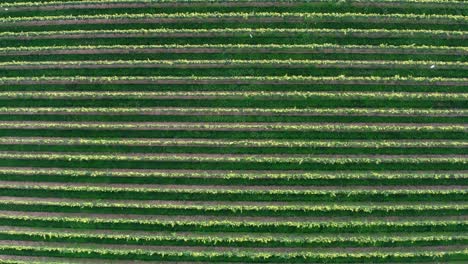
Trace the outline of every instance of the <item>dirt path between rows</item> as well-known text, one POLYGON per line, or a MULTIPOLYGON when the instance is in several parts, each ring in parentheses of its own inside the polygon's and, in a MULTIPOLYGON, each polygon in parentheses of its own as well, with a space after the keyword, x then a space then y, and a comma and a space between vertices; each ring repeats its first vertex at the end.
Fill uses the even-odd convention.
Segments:
MULTIPOLYGON (((208 7, 206 6, 215 7, 297 7, 305 4, 310 5, 315 5, 319 6, 323 3, 319 1, 310 1, 306 3, 300 2, 287 2, 267 1, 243 2, 245 1, 236 2, 230 1, 228 2, 212 2, 208 4, 201 2, 188 3, 180 2, 171 3, 171 2, 131 3, 118 3, 120 2, 112 3, 112 2, 100 4, 71 4, 73 5, 63 4, 47 5, 15 7, 9 7, 8 11, 12 12, 23 11, 31 11, 42 10, 47 11, 77 9, 101 9, 134 8, 175 8, 198 7, 208 7)), ((371 7, 401 8, 405 6, 405 3, 395 2, 386 3, 384 2, 367 2, 363 3, 357 2, 350 2, 349 5, 360 8, 371 7)), ((438 8, 442 7, 442 3, 438 3, 412 2, 410 6, 418 6, 422 8, 438 8)), ((460 3, 451 3, 450 7, 457 7, 455 6, 465 7, 460 3)))
POLYGON ((12 115, 16 114, 27 115, 34 115, 38 114, 43 115, 98 115, 103 114, 112 116, 133 115, 165 115, 188 116, 270 116, 353 116, 364 116, 395 117, 457 117, 468 116, 468 114, 461 113, 445 114, 435 112, 415 114, 411 113, 394 113, 390 111, 387 113, 373 113, 371 108, 368 113, 347 113, 346 111, 333 113, 325 113, 320 111, 300 112, 302 111, 292 112, 282 112, 270 111, 269 113, 267 108, 266 111, 244 111, 241 109, 234 111, 228 111, 218 110, 210 111, 194 110, 189 112, 187 111, 180 111, 168 109, 141 110, 129 111, 115 111, 111 112, 101 111, 80 111, 78 108, 77 112, 70 108, 67 111, 50 109, 46 110, 37 110, 32 107, 31 111, 4 111, 0 112, 0 115, 12 115))
MULTIPOLYGON (((181 64, 149 63, 136 64, 128 63, 100 64, 94 64, 87 62, 76 64, 56 63, 58 64, 26 65, 0 65, 0 69, 13 70, 35 70, 58 69, 113 69, 117 68, 132 69, 145 68, 168 69, 233 69, 250 67, 250 69, 255 68, 266 69, 264 68, 279 69, 302 69, 306 68, 329 69, 431 69, 431 65, 414 65, 394 63, 382 61, 374 61, 377 63, 358 63, 360 64, 352 63, 326 64, 326 63, 309 64, 305 63, 301 64, 287 63, 275 63, 271 64, 265 63, 205 63, 181 64)), ((468 69, 468 65, 437 65, 436 69, 449 69, 464 70, 468 69)))
POLYGON ((242 84, 259 85, 281 85, 298 84, 302 85, 311 84, 348 85, 374 85, 379 84, 383 85, 396 86, 406 85, 411 86, 425 85, 448 86, 468 86, 468 81, 391 81, 366 81, 344 80, 323 80, 299 81, 293 80, 289 81, 269 80, 262 81, 254 80, 241 80, 227 79, 207 80, 197 79, 189 80, 181 78, 182 79, 162 79, 158 80, 144 79, 127 80, 123 79, 119 80, 98 80, 91 79, 87 80, 74 79, 64 80, 36 80, 32 79, 18 80, 1 80, 0 85, 14 85, 61 84, 65 85, 70 84, 169 84, 202 84, 206 85, 215 84, 231 84, 238 85, 242 84))
MULTIPOLYGON (((302 2, 296 2, 258 1, 253 2, 241 1, 237 2, 229 1, 227 2, 210 2, 209 4, 202 2, 185 3, 183 2, 162 2, 140 3, 112 3, 112 2, 100 4, 75 4, 71 5, 63 4, 47 5, 15 7, 9 7, 9 11, 13 12, 22 11, 31 11, 42 10, 46 11, 76 9, 103 9, 126 8, 175 8, 198 7, 267 7, 297 7, 305 4, 314 6, 315 5, 320 6, 322 1, 310 1, 306 3, 302 2)), ((367 2, 363 3, 357 2, 350 2, 349 5, 360 8, 371 7, 401 8, 405 6, 405 3, 397 2, 392 2, 388 3, 382 2, 367 2)), ((419 2, 412 2, 410 6, 418 6, 422 8, 438 8, 442 7, 442 3, 419 2)), ((460 3, 451 3, 449 7, 453 7, 460 6, 461 8, 465 7, 460 3)))
MULTIPOLYGON (((222 32, 221 33, 215 32, 180 33, 176 32, 172 33, 150 33, 152 32, 145 33, 90 33, 86 34, 74 33, 68 33, 41 35, 34 35, 0 36, 0 39, 33 40, 34 39, 80 39, 115 38, 126 38, 124 39, 133 38, 198 38, 202 37, 206 38, 221 37, 247 37, 251 34, 255 34, 256 37, 267 35, 266 33, 248 31, 240 33, 222 32)), ((315 33, 314 34, 319 37, 347 38, 351 38, 355 37, 360 38, 376 39, 385 38, 391 38, 393 39, 409 37, 416 37, 412 34, 398 33, 393 32, 387 33, 377 33, 373 32, 365 33, 355 33, 351 32, 343 33, 329 33, 327 32, 315 33)), ((468 39, 468 34, 464 35, 452 35, 444 33, 439 34, 425 34, 429 37, 441 39, 468 39)), ((275 37, 280 37, 289 38, 296 37, 300 33, 275 32, 275 37)))
MULTIPOLYGON (((211 2, 207 3, 199 2, 188 3, 180 2, 164 2, 130 3, 112 3, 112 2, 100 4, 65 4, 60 3, 53 5, 49 5, 47 4, 29 7, 30 6, 18 7, 9 7, 8 11, 12 12, 25 11, 34 11, 38 10, 49 11, 59 10, 80 9, 110 9, 145 8, 173 8, 196 7, 272 7, 293 7, 301 5, 301 3, 267 1, 257 2, 246 2, 242 1, 238 2, 228 1, 230 2, 211 2)), ((433 5, 426 5, 423 6, 431 7, 433 5)))
MULTIPOLYGON (((337 23, 337 20, 343 19, 344 21, 351 20, 348 18, 318 18, 318 19, 294 16, 276 17, 255 17, 251 16, 247 17, 235 16, 230 17, 227 16, 223 17, 179 17, 175 18, 169 17, 141 18, 97 18, 75 19, 32 20, 9 22, 4 22, 2 26, 41 26, 64 25, 84 25, 99 24, 103 25, 108 24, 146 24, 159 23, 163 24, 176 23, 263 23, 302 23, 306 22, 311 23, 337 23)), ((466 21, 460 21, 448 18, 425 19, 407 18, 400 17, 397 19, 389 17, 370 17, 352 18, 352 23, 362 23, 385 24, 391 23, 402 24, 422 24, 429 25, 433 24, 446 25, 464 25, 466 21)))
POLYGON ((432 51, 414 49, 408 48, 395 49, 371 48, 310 48, 272 48, 241 48, 154 48, 107 48, 85 49, 55 49, 52 47, 51 49, 43 50, 15 51, 16 50, 0 52, 0 56, 47 55, 87 55, 110 54, 153 54, 164 53, 187 54, 210 54, 221 53, 240 54, 244 53, 247 54, 251 53, 274 54, 344 54, 400 54, 423 55, 458 55, 463 56, 468 53, 463 50, 452 49, 452 50, 434 48, 432 51))
MULTIPOLYGON (((38 247, 71 248, 84 248, 93 250, 98 249, 109 249, 132 250, 139 249, 147 251, 155 251, 159 252, 172 251, 180 252, 191 251, 204 252, 202 251, 222 253, 237 251, 265 253, 269 252, 276 253, 309 253, 312 248, 308 247, 300 248, 278 247, 234 247, 216 246, 212 247, 208 246, 184 246, 183 244, 179 246, 163 246, 141 245, 125 245, 109 244, 87 243, 42 242, 19 240, 0 240, 0 245, 15 246, 38 247)), ((453 251, 464 250, 466 246, 460 245, 452 245, 450 246, 425 246, 403 247, 332 247, 313 247, 314 253, 332 253, 337 252, 344 253, 373 252, 377 251, 382 252, 410 252, 427 250, 428 251, 453 251)))

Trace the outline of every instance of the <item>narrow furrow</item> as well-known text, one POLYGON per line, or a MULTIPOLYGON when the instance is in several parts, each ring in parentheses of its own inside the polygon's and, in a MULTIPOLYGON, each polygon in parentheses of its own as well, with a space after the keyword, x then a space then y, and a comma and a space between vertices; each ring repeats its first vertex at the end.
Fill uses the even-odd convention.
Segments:
POLYGON ((0 129, 52 129, 92 129, 125 130, 194 130, 237 131, 252 131, 275 130, 295 131, 299 130, 308 131, 326 131, 330 132, 339 131, 366 131, 370 132, 389 131, 453 131, 466 132, 467 127, 463 124, 441 124, 433 123, 427 124, 395 123, 355 123, 351 124, 329 123, 288 123, 284 124, 278 123, 245 123, 241 124, 229 123, 221 123, 171 122, 123 122, 119 123, 115 122, 34 122, 30 121, 24 122, 5 121, 0 123, 0 129))

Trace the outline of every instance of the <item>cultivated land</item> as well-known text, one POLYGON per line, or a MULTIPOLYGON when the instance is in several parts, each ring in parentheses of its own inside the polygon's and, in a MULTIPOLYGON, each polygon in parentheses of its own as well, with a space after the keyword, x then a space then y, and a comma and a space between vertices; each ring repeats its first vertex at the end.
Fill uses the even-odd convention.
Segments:
POLYGON ((345 1, 199 0, 5 0, 0 2, 0 263, 414 263, 467 263, 468 257, 468 2, 459 0, 349 0, 345 1))

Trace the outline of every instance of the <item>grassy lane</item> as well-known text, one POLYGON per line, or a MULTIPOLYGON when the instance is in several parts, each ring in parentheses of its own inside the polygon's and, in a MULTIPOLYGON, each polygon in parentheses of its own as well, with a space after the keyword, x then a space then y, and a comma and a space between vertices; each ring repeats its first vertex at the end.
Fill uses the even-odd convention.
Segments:
POLYGON ((25 151, 78 152, 118 152, 123 153, 128 152, 151 153, 182 153, 255 154, 369 154, 464 154, 464 148, 468 143, 464 141, 351 141, 319 141, 251 140, 231 140, 175 139, 123 139, 65 138, 26 138, 4 137, 0 139, 0 151, 25 151))
POLYGON ((464 77, 468 64, 459 62, 411 61, 361 61, 309 60, 153 60, 140 61, 136 60, 126 61, 118 61, 78 61, 56 62, 52 61, 30 62, 8 62, 0 63, 0 72, 4 76, 42 76, 47 75, 66 76, 82 75, 89 76, 105 76, 111 74, 117 69, 125 69, 125 76, 150 76, 157 75, 188 76, 192 75, 205 76, 248 75, 260 76, 265 75, 275 76, 308 74, 312 76, 335 76, 339 74, 350 76, 362 76, 366 75, 379 76, 392 76, 399 75, 422 76, 455 77, 464 77), (58 74, 56 69, 62 69, 58 74))
MULTIPOLYGON (((100 129, 89 128, 73 129, 66 126, 62 129, 55 129, 47 127, 47 124, 55 124, 50 122, 43 123, 42 127, 28 128, 26 124, 21 124, 22 128, 15 125, 19 122, 14 122, 0 128, 0 135, 8 137, 20 136, 25 137, 40 137, 44 136, 53 137, 84 137, 129 138, 143 137, 150 138, 165 138, 169 137, 186 138, 239 139, 299 139, 303 140, 322 139, 338 139, 342 140, 359 139, 434 139, 453 139, 455 140, 466 139, 466 132, 462 131, 419 131, 415 130, 403 131, 372 131, 370 130, 365 133, 361 131, 336 131, 332 133, 318 130, 313 133, 309 131, 252 131, 248 130, 240 131, 218 130, 213 131, 191 130, 159 130, 151 129, 141 130, 104 128, 100 129)), ((57 127, 57 123, 53 126, 57 127)))
POLYGON ((301 27, 316 28, 374 28, 377 24, 380 28, 393 29, 440 29, 463 30, 467 23, 465 16, 455 15, 430 15, 408 14, 393 14, 389 15, 383 14, 341 13, 286 13, 263 12, 253 13, 231 12, 229 13, 184 13, 166 14, 162 13, 156 14, 145 13, 133 14, 90 15, 23 17, 14 17, 0 18, 1 27, 14 31, 36 31, 39 26, 41 30, 80 29, 103 29, 110 24, 114 29, 157 28, 219 28, 221 24, 224 27, 240 27, 244 26, 257 27, 263 27, 267 25, 278 27, 301 28, 301 27))
POLYGON ((467 45, 464 40, 468 37, 464 31, 408 29, 362 29, 350 28, 346 29, 306 28, 247 28, 181 29, 136 29, 102 30, 69 30, 14 32, 8 31, 0 33, 0 42, 4 47, 37 46, 48 46, 105 45, 147 45, 164 44, 193 45, 222 44, 226 45, 239 44, 281 44, 285 45, 300 44, 306 45, 315 44, 321 44, 326 45, 332 43, 342 45, 421 45, 444 46, 456 46, 463 47, 467 45))
POLYGON ((464 61, 468 51, 463 47, 434 46, 386 45, 377 46, 365 45, 341 45, 325 44, 291 45, 262 44, 258 45, 213 45, 205 44, 203 45, 129 45, 63 46, 7 47, 0 49, 0 61, 22 61, 26 58, 31 61, 93 60, 126 60, 150 59, 154 60, 169 59, 203 59, 207 60, 220 59, 255 59, 259 60, 266 59, 319 59, 370 60, 424 60, 447 61, 464 61))
POLYGON ((463 123, 467 118, 467 111, 463 109, 418 109, 412 108, 408 109, 388 108, 271 108, 249 108, 183 107, 155 107, 151 108, 139 107, 106 107, 71 107, 67 108, 61 107, 2 107, 0 111, 0 121, 31 121, 33 115, 35 121, 101 121, 124 122, 132 121, 159 122, 164 121, 193 122, 339 122, 343 123, 354 122, 383 123, 387 122, 400 123, 463 123))
MULTIPOLYGON (((0 87, 12 91, 18 90, 33 91, 70 91, 70 84, 75 90, 94 91, 110 90, 125 91, 182 91, 237 91, 241 90, 248 91, 283 91, 287 90, 300 91, 357 91, 362 92, 366 91, 435 92, 466 92, 467 83, 465 78, 452 78, 402 77, 398 76, 388 77, 352 77, 338 76, 328 77, 306 76, 267 76, 263 77, 245 76, 221 77, 186 77, 163 76, 158 77, 124 76, 106 76, 94 77, 86 76, 64 77, 5 77, 0 79, 0 87)), ((438 107, 432 103, 431 107, 438 107)), ((411 108, 411 104, 406 107, 411 108)))

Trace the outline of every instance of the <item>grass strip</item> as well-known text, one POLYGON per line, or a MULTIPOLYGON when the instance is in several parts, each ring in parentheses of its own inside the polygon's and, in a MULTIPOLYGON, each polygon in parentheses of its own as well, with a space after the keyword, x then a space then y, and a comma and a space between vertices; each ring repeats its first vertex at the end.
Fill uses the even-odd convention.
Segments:
POLYGON ((61 25, 74 24, 80 21, 86 21, 90 22, 94 20, 110 24, 119 23, 119 20, 132 21, 136 21, 141 20, 147 22, 153 20, 159 23, 174 23, 174 21, 193 22, 199 22, 246 21, 284 22, 288 23, 299 22, 328 22, 332 20, 336 22, 338 20, 342 23, 350 22, 359 23, 365 22, 380 23, 428 24, 435 24, 462 25, 467 23, 467 18, 460 15, 436 15, 414 14, 373 14, 351 13, 293 13, 257 12, 253 13, 239 12, 233 12, 229 13, 181 13, 169 14, 165 13, 153 14, 147 14, 143 13, 135 14, 115 14, 97 15, 53 16, 29 17, 14 17, 0 18, 0 22, 5 26, 9 24, 20 25, 32 25, 36 26, 49 25, 56 23, 61 25))

